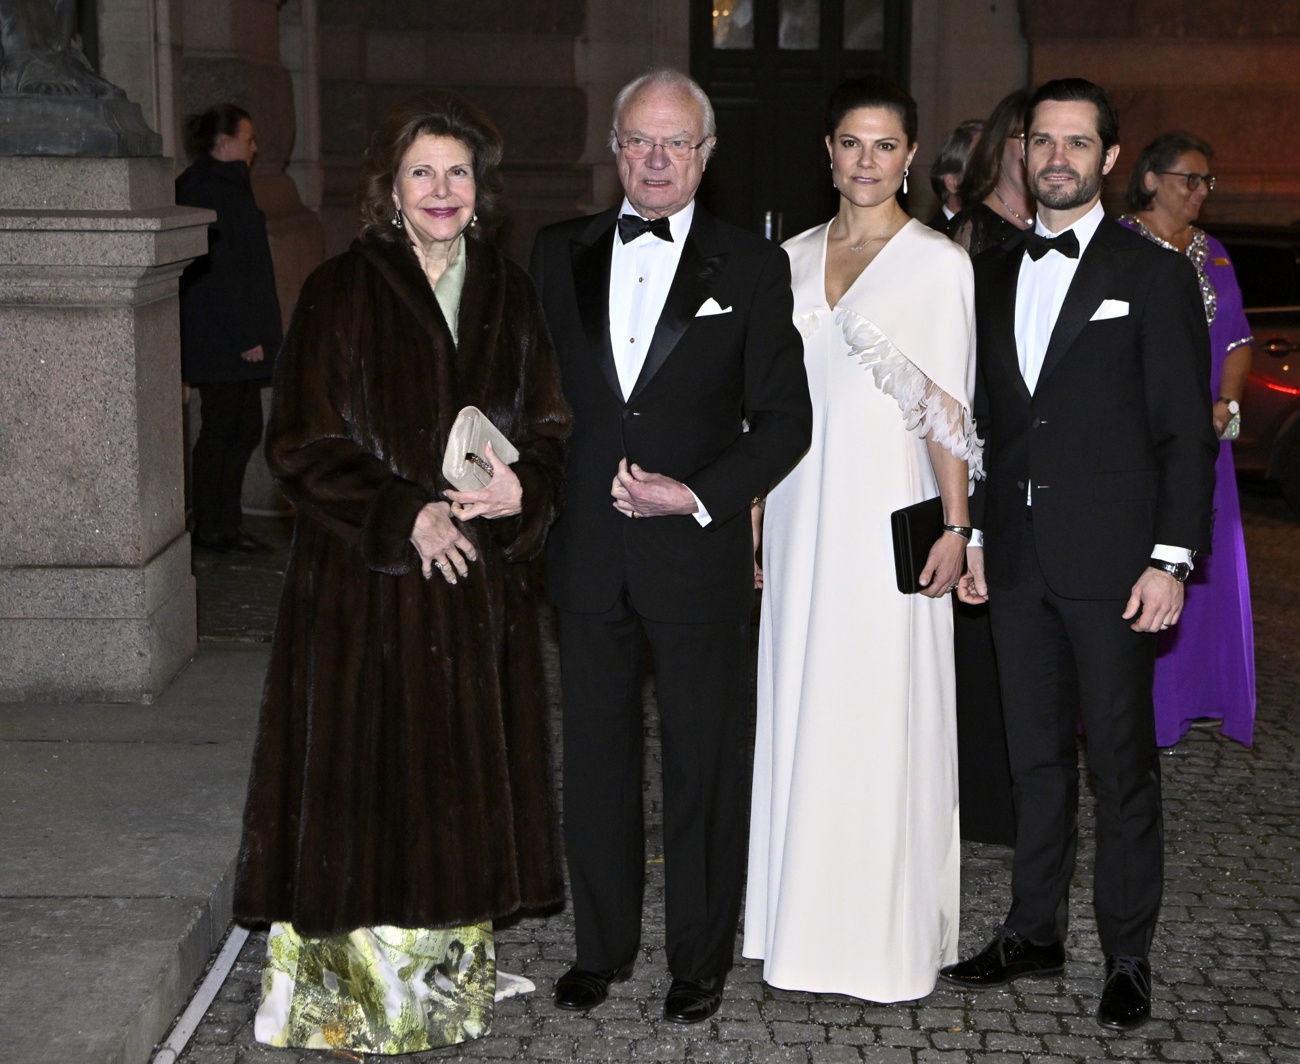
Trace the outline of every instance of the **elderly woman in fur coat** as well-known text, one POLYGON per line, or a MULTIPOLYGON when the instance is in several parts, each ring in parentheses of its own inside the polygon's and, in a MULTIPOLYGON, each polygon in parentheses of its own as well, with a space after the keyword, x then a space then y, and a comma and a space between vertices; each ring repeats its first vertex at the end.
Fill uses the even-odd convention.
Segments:
POLYGON ((298 511, 255 750, 235 892, 237 918, 272 924, 255 1037, 270 1044, 388 1054, 425 1050, 487 1033, 494 999, 528 982, 496 972, 492 919, 560 903, 563 892, 548 769, 544 689, 531 565, 556 514, 570 414, 560 394, 556 359, 528 276, 481 238, 500 190, 501 137, 487 116, 452 92, 427 92, 396 107, 376 133, 366 157, 361 191, 363 230, 348 252, 320 266, 305 285, 278 366, 267 446, 269 465, 298 511), (440 471, 447 435, 460 408, 472 404, 483 410, 520 451, 514 466, 495 458, 488 489, 452 491, 440 471))

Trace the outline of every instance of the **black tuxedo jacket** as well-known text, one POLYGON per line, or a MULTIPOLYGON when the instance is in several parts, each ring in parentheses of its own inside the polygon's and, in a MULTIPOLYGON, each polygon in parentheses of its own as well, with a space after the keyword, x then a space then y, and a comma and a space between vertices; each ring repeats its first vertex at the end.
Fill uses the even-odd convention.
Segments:
POLYGON ((752 601, 752 543, 748 512, 751 499, 766 493, 805 452, 811 436, 811 408, 800 338, 793 325, 789 262, 780 247, 711 217, 697 204, 678 268, 634 390, 626 402, 619 386, 609 334, 609 282, 617 210, 552 225, 539 232, 530 266, 561 363, 563 391, 574 412, 562 516, 552 528, 548 543, 548 596, 553 605, 569 611, 591 613, 608 611, 625 585, 635 608, 649 619, 676 623, 728 621, 747 617, 752 601), (693 515, 631 520, 614 509, 610 489, 622 457, 648 471, 686 482, 708 509, 712 522, 702 528, 693 515), (697 316, 702 304, 711 298, 727 313, 697 316))
POLYGON ((1017 284, 1024 248, 1019 237, 989 249, 974 259, 977 324, 977 381, 973 408, 985 449, 986 481, 972 499, 972 520, 984 530, 986 573, 992 589, 1011 583, 1024 532, 1026 489, 1032 483, 1032 533, 1045 580, 1056 594, 1079 599, 1126 598, 1157 543, 1208 551, 1217 442, 1212 431, 1208 329, 1194 269, 1185 256, 1161 248, 1109 219, 1104 219, 1084 252, 1053 331, 1035 393, 1031 396, 1020 373, 1014 332, 1017 284))

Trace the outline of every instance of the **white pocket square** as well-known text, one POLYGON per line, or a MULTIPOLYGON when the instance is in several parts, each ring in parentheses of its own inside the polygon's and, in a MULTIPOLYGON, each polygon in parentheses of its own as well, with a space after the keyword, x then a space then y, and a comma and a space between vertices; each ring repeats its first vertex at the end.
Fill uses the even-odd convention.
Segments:
POLYGON ((733 310, 731 307, 722 308, 713 297, 709 297, 701 306, 697 312, 696 316, 705 316, 729 313, 733 310))
POLYGON ((1092 321, 1097 321, 1127 316, 1129 312, 1129 305, 1127 301, 1111 299, 1104 299, 1090 319, 1092 321))

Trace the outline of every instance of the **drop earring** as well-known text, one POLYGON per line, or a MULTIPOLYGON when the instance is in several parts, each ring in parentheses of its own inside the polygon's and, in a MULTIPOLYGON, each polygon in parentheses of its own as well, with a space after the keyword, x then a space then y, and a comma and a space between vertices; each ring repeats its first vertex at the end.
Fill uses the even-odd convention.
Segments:
POLYGON ((400 231, 404 228, 404 223, 401 209, 398 207, 391 222, 394 227, 400 231))
POLYGON ((473 213, 471 218, 470 227, 476 227, 478 224, 478 217, 476 212, 473 213))
POLYGON ((908 192, 908 182, 907 180, 909 172, 909 168, 905 168, 902 185, 902 191, 905 196, 908 192))

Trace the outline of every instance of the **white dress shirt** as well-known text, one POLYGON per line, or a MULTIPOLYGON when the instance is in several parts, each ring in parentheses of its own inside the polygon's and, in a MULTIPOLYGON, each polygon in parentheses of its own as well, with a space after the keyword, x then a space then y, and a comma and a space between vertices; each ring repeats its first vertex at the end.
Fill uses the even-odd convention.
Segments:
MULTIPOLYGON (((645 360, 649 345, 665 304, 694 214, 694 201, 668 218, 672 241, 666 241, 648 232, 624 245, 616 230, 611 261, 609 300, 610 337, 620 385, 625 400, 630 396, 645 360)), ((637 214, 625 198, 619 214, 637 214)))
MULTIPOLYGON (((693 218, 694 200, 668 218, 672 241, 666 241, 647 231, 625 245, 616 229, 612 250, 609 295, 610 339, 620 386, 625 400, 629 398, 642 369, 654 331, 662 314, 693 218)), ((702 527, 712 520, 702 501, 691 491, 698 507, 694 516, 702 527)), ((625 197, 618 214, 638 214, 625 197)))
MULTIPOLYGON (((1088 246, 1105 214, 1099 200, 1091 210, 1062 232, 1073 230, 1079 243, 1079 258, 1071 258, 1052 250, 1036 261, 1027 253, 1023 255, 1018 279, 1015 318, 1015 336, 1021 374, 1031 394, 1035 391, 1043 365, 1049 342, 1066 295, 1088 246)), ((1191 562, 1191 553, 1188 549, 1156 543, 1151 556, 1174 562, 1191 562)), ((1035 232, 1046 237, 1059 236, 1046 227, 1040 218, 1035 221, 1035 232)), ((1027 489, 1027 504, 1032 505, 1032 486, 1027 489)))
MULTIPOLYGON (((1015 336, 1021 374, 1031 394, 1035 391, 1050 339, 1062 306, 1079 264, 1105 214, 1099 200, 1093 208, 1064 231, 1073 230, 1079 244, 1079 258, 1071 258, 1052 250, 1036 261, 1026 252, 1022 257, 1017 287, 1015 321, 1015 336)), ((1040 235, 1051 237, 1059 235, 1049 231, 1040 219, 1036 219, 1034 229, 1040 235)))

